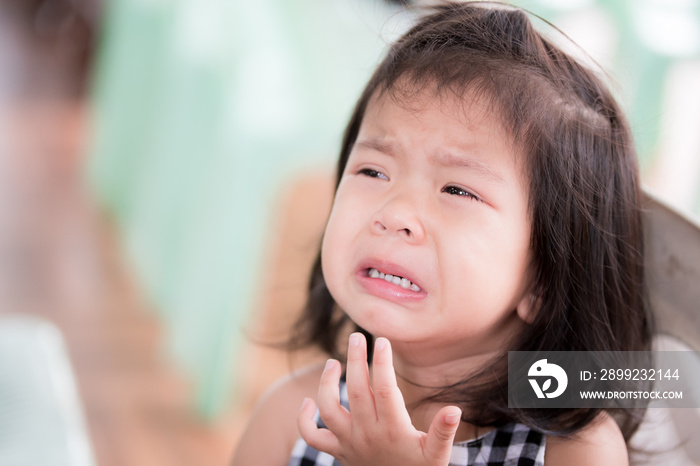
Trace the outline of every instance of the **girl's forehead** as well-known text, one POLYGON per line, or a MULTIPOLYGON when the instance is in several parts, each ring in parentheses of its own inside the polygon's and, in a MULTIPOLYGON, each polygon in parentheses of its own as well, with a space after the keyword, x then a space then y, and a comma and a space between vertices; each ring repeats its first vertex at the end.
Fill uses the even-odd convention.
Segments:
POLYGON ((369 125, 374 126, 389 122, 385 120, 394 118, 417 119, 425 118, 428 114, 432 119, 441 118, 450 123, 448 127, 467 132, 488 132, 509 143, 509 148, 516 152, 516 145, 511 134, 507 129, 500 107, 486 92, 478 92, 474 89, 439 89, 434 85, 425 85, 419 88, 403 86, 399 85, 376 91, 369 100, 363 118, 360 133, 369 125))

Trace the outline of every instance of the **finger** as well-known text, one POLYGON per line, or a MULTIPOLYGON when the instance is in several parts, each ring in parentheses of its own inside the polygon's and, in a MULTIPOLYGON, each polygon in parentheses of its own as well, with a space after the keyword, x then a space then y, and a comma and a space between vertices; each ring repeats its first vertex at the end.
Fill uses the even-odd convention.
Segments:
POLYGON ((453 406, 449 406, 443 408, 437 413, 430 426, 426 442, 425 454, 427 458, 435 460, 449 460, 455 435, 459 426, 461 418, 461 410, 457 407, 453 406))
POLYGON ((349 429, 350 423, 350 415, 346 408, 340 405, 339 390, 339 383, 341 372, 340 363, 336 360, 329 358, 320 379, 317 400, 320 415, 323 422, 327 427, 337 435, 341 436, 349 429))
POLYGON ((367 361, 367 343, 363 334, 359 333, 353 333, 349 340, 346 375, 349 406, 354 420, 374 422, 377 417, 374 405, 374 398, 370 387, 369 378, 369 371, 367 361))
POLYGON ((306 443, 313 448, 333 455, 339 445, 337 437, 328 429, 318 428, 316 421, 314 418, 316 411, 316 404, 311 398, 305 398, 297 418, 297 423, 300 434, 306 443))
POLYGON ((391 347, 389 341, 385 338, 380 337, 376 339, 373 361, 373 382, 372 386, 378 418, 383 422, 410 423, 410 417, 406 409, 403 397, 398 387, 393 362, 391 347))

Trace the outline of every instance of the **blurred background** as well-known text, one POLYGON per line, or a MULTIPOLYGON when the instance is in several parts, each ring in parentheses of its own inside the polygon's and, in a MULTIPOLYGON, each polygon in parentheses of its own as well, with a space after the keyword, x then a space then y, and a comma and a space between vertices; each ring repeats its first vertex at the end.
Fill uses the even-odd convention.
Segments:
MULTIPOLYGON (((415 13, 401 1, 365 0, 0 0, 0 463, 133 465, 226 464, 255 399, 272 380, 319 355, 289 355, 261 343, 280 342, 303 304, 305 283, 330 205, 333 168, 343 128, 356 98, 389 42, 411 25, 415 13)), ((547 35, 592 65, 599 64, 631 118, 647 188, 690 219, 700 219, 700 0, 526 0, 515 2, 559 26, 578 46, 546 27, 547 35)))

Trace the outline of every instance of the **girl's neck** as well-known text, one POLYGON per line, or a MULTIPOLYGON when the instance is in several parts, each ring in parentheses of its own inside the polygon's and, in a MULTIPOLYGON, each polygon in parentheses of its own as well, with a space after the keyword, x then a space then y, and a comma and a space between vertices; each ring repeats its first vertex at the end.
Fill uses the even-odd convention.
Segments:
POLYGON ((397 381, 402 392, 407 406, 420 401, 442 389, 466 380, 472 375, 487 367, 506 350, 523 330, 525 323, 513 314, 512 318, 506 320, 500 328, 482 336, 466 339, 449 338, 439 341, 432 339, 407 341, 397 338, 391 339, 394 368, 397 376, 397 381))
MULTIPOLYGON (((417 361, 412 358, 403 358, 400 352, 394 351, 394 364, 398 386, 401 391, 408 412, 415 428, 426 433, 431 423, 438 411, 449 403, 425 401, 429 397, 436 394, 442 389, 463 380, 470 374, 478 370, 492 358, 496 356, 497 352, 483 353, 456 360, 426 363, 422 361, 417 361)), ((473 439, 493 429, 490 428, 480 428, 463 422, 458 430, 455 441, 461 441, 473 439)))
POLYGON ((482 368, 498 355, 498 352, 486 352, 446 361, 419 361, 405 358, 398 352, 394 350, 394 366, 398 385, 403 395, 407 406, 415 404, 440 391, 445 388, 464 380, 482 368))

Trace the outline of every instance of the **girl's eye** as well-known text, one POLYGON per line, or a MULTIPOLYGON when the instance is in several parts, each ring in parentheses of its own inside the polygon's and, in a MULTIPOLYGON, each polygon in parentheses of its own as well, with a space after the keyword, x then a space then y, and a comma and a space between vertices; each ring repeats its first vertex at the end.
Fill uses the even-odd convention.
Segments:
POLYGON ((452 185, 442 188, 441 192, 447 193, 447 194, 466 197, 472 200, 481 201, 481 198, 470 192, 460 187, 452 185))
POLYGON ((388 177, 384 174, 376 170, 368 168, 358 170, 358 174, 360 174, 373 178, 377 178, 385 180, 388 180, 388 177))

